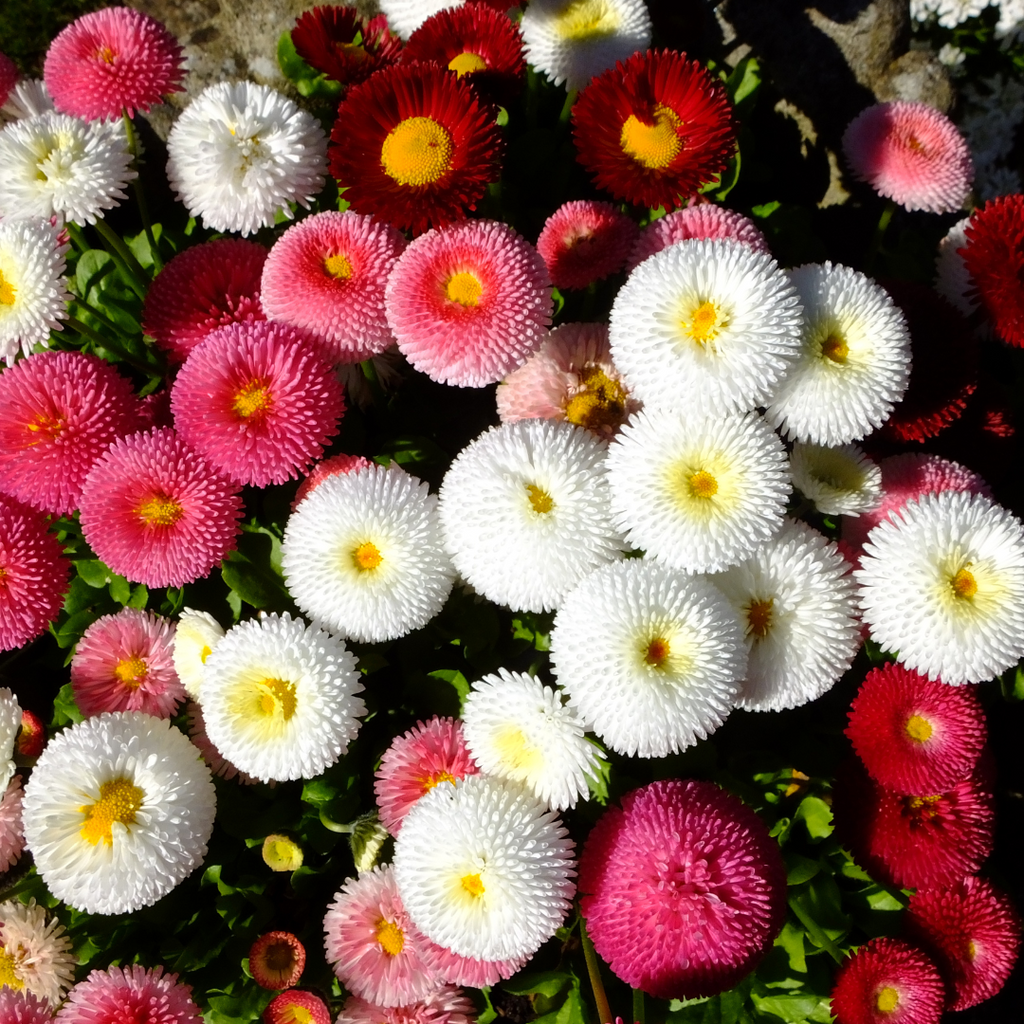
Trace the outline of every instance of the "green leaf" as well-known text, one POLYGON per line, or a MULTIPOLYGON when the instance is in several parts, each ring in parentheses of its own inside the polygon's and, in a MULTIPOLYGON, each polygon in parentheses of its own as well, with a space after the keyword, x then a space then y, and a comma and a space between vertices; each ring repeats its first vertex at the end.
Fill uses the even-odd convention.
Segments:
POLYGON ((71 684, 67 683, 61 687, 54 701, 54 710, 52 724, 55 728, 61 728, 65 726, 82 722, 85 718, 75 702, 71 684))
POLYGON ((775 945, 781 947, 787 954, 790 969, 802 973, 806 973, 805 942, 803 930, 795 925, 792 921, 787 920, 781 932, 775 941, 775 945))
POLYGON ((785 858, 787 870, 787 883, 792 886, 800 884, 815 876, 821 868, 819 861, 794 853, 787 853, 785 858))
POLYGON ((725 87, 734 106, 738 117, 743 117, 749 114, 756 100, 756 96, 761 84, 761 77, 759 63, 755 57, 745 57, 736 66, 726 80, 725 87))
POLYGON ((801 802, 794 815, 794 820, 803 822, 812 841, 818 841, 832 834, 833 829, 831 809, 827 803, 819 797, 812 795, 807 795, 801 802))
POLYGON ((772 201, 767 203, 753 206, 751 210, 752 215, 757 218, 762 219, 768 218, 774 211, 778 210, 781 205, 780 201, 772 201))
POLYGON ((832 1020, 830 1009, 830 997, 812 994, 794 994, 762 996, 752 993, 752 1001, 759 1012, 773 1014, 785 1021, 796 1023, 806 1021, 820 1022, 827 1024, 832 1020))
POLYGON ((53 632, 59 648, 65 649, 77 643, 86 629, 97 617, 91 609, 87 609, 72 614, 53 632))
POLYGON ((280 575, 274 571, 271 562, 273 547, 272 538, 265 532, 243 532, 238 540, 238 547, 227 556, 221 567, 222 576, 226 585, 246 603, 256 608, 281 611, 288 607, 291 600, 280 575))
POLYGON ((402 467, 421 475, 426 475, 431 468, 447 467, 450 461, 449 456, 430 438, 420 435, 398 435, 385 441, 380 448, 380 454, 385 455, 402 467))
POLYGON ((109 589, 110 596, 118 603, 122 605, 126 605, 131 597, 131 588, 126 578, 117 574, 112 574, 109 589))
POLYGON ((322 99, 337 99, 341 92, 341 85, 305 62, 297 53, 289 31, 285 31, 279 38, 277 48, 277 59, 283 73, 295 86, 298 92, 304 97, 322 99))
POLYGON ((552 1000, 565 989, 572 979, 571 975, 564 972, 552 971, 523 973, 516 975, 512 980, 502 983, 502 989, 511 994, 523 996, 539 994, 552 1000))
MULTIPOLYGON (((586 776, 590 795, 590 799, 603 806, 607 805, 609 794, 609 782, 612 770, 610 761, 605 757, 598 761, 595 774, 586 776)), ((593 738, 586 736, 587 740, 604 753, 604 747, 593 738)))
POLYGON ((429 677, 438 679, 448 683, 455 689, 459 697, 460 703, 464 702, 470 691, 469 683, 463 673, 458 670, 452 669, 440 669, 429 672, 429 677))
POLYGON ((113 574, 111 570, 101 561, 97 559, 79 559, 74 563, 77 574, 90 586, 97 589, 105 587, 111 582, 113 574))
POLYGON ((131 596, 126 603, 127 606, 138 609, 145 609, 148 602, 148 588, 143 584, 138 584, 132 590, 131 596))

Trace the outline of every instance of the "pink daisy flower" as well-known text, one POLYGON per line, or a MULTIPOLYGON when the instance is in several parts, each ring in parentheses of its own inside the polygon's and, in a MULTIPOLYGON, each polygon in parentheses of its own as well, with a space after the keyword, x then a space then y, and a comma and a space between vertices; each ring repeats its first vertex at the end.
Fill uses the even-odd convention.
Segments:
POLYGON ((162 965, 149 970, 137 964, 123 968, 114 966, 105 971, 93 970, 86 979, 72 988, 56 1019, 62 1024, 120 1024, 129 1020, 136 1024, 203 1024, 199 1009, 192 999, 190 985, 178 982, 177 974, 165 974, 162 965))
POLYGON ((529 961, 530 957, 526 956, 500 961, 486 961, 460 955, 435 943, 423 936, 422 951, 432 969, 444 983, 452 985, 479 988, 492 985, 511 977, 529 961))
POLYGON ((81 16, 63 29, 51 43, 44 62, 44 80, 57 109, 87 120, 120 118, 123 109, 132 117, 136 109, 146 112, 166 94, 180 91, 184 72, 182 47, 159 21, 132 8, 110 7, 81 16))
POLYGON ((0 990, 0 1023, 5 1024, 50 1024, 54 1018, 53 1012, 47 1001, 25 990, 15 990, 5 985, 0 990))
POLYGON ((28 356, 0 374, 0 489, 41 511, 64 515, 77 507, 88 471, 113 440, 141 428, 141 414, 131 384, 101 358, 77 352, 49 351, 28 356))
POLYGON ((538 239, 537 248, 547 267, 552 282, 558 289, 579 289, 621 270, 638 233, 636 223, 610 203, 590 200, 576 200, 564 204, 547 219, 538 239))
MULTIPOLYGON (((251 785, 257 783, 257 779, 241 771, 233 764, 225 759, 216 746, 210 741, 206 732, 205 722, 200 705, 191 700, 187 706, 187 712, 189 727, 189 737, 214 775, 229 780, 235 777, 241 785, 251 785)), ((274 786, 272 781, 269 785, 274 786)))
POLYGON ((254 979, 261 987, 271 990, 279 990, 294 987, 300 979, 306 962, 306 950, 295 934, 284 931, 273 931, 262 935, 254 942, 249 951, 249 967, 254 979))
POLYGON ((396 263, 386 289, 387 317, 403 354, 413 366, 436 381, 464 387, 481 387, 499 380, 526 359, 539 345, 550 322, 553 305, 548 272, 539 253, 510 227, 497 221, 470 221, 441 230, 431 230, 413 241, 396 263))
POLYGON ((786 912, 785 872, 777 844, 756 814, 738 799, 710 782, 667 780, 654 783, 625 795, 621 807, 609 808, 590 833, 580 861, 581 908, 596 950, 624 982, 660 998, 685 998, 717 994, 733 986, 763 958, 783 924, 786 912))
POLYGON ((135 434, 115 442, 89 473, 82 496, 80 520, 86 540, 100 559, 118 573, 150 587, 181 586, 208 574, 234 547, 243 506, 236 486, 221 476, 173 430, 165 429, 135 434))
POLYGON ((48 532, 42 516, 13 499, 0 495, 0 651, 19 647, 43 633, 61 609, 68 586, 70 567, 56 538, 48 532))
POLYGON ((9 96, 19 80, 20 76, 17 66, 6 54, 0 53, 0 108, 6 103, 9 96))
POLYGON ((10 781, 0 801, 0 872, 4 871, 16 864, 24 850, 25 842, 22 815, 23 790, 21 775, 15 775, 10 781))
POLYGON ((394 739, 381 758, 374 786, 381 823, 393 835, 397 835, 404 817, 418 800, 440 782, 454 782, 479 772, 464 740, 461 721, 436 716, 425 723, 421 722, 401 736, 394 739))
POLYGON ((185 249, 169 261, 150 286, 143 308, 143 330, 177 362, 184 361, 194 347, 216 329, 234 323, 249 323, 266 319, 260 300, 261 279, 268 250, 255 242, 234 238, 222 238, 185 249))
POLYGON ((275 997, 267 1006, 262 1017, 264 1024, 331 1024, 331 1017, 327 1006, 319 996, 311 992, 303 990, 291 989, 275 997))
POLYGON ((77 645, 71 661, 70 676, 76 704, 86 717, 106 712, 125 711, 142 711, 159 718, 170 718, 186 695, 173 665, 174 623, 153 613, 127 607, 115 614, 101 617, 90 625, 77 645))
POLYGON ((974 174, 968 145, 950 119, 927 103, 901 100, 876 104, 865 109, 847 126, 842 142, 845 156, 856 176, 870 185, 876 192, 910 210, 923 210, 935 213, 950 212, 961 208, 969 193, 974 174))
POLYGON ((312 341, 286 325, 261 321, 250 324, 232 324, 220 329, 195 348, 179 372, 172 389, 171 404, 177 429, 215 468, 236 483, 262 486, 291 480, 318 458, 336 430, 345 406, 342 389, 324 355, 312 341))
POLYGON ((293 511, 302 500, 317 486, 326 479, 339 474, 347 474, 371 466, 371 461, 362 456, 349 455, 341 453, 330 457, 316 464, 299 486, 291 506, 293 511))
POLYGON ((385 314, 384 297, 388 276, 407 242, 396 229, 369 216, 354 213, 330 211, 305 218, 284 233, 271 250, 262 274, 262 304, 269 318, 306 331, 321 341, 335 362, 359 362, 383 351, 395 342, 385 314))
POLYGON ((457 988, 449 986, 440 988, 426 1000, 404 1006, 390 1007, 378 1006, 354 996, 346 1000, 335 1024, 471 1024, 476 1018, 476 1006, 457 988))

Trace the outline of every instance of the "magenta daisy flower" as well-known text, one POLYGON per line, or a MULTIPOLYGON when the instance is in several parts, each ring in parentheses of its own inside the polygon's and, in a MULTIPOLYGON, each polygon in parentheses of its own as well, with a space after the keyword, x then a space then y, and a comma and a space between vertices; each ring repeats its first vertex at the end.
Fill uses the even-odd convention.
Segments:
POLYGON ((335 1024, 471 1024, 476 1018, 476 1007, 458 988, 447 986, 438 989, 426 1000, 399 1007, 387 1007, 371 1004, 360 998, 353 996, 346 1001, 335 1024))
POLYGON ((132 117, 136 109, 146 112, 166 94, 180 92, 184 72, 182 47, 159 21, 130 7, 110 7, 81 16, 63 29, 51 43, 44 64, 44 80, 57 109, 87 120, 119 118, 123 109, 132 117))
POLYGON ((95 970, 70 990, 67 1000, 58 1013, 57 1020, 62 1024, 119 1024, 130 1019, 135 1024, 202 1024, 202 1015, 191 997, 191 987, 178 981, 178 974, 165 974, 162 965, 149 970, 136 964, 121 968, 114 965, 105 971, 95 970))
MULTIPOLYGON (((0 872, 4 871, 16 864, 25 847, 25 840, 22 819, 22 805, 24 793, 22 788, 20 775, 15 775, 10 781, 0 801, 0 872)), ((0 1013, 0 1022, 5 1019, 0 1013)))
POLYGON ((261 278, 268 252, 261 244, 237 238, 221 238, 200 245, 189 247, 171 259, 150 286, 143 308, 143 330, 177 362, 184 361, 194 347, 216 329, 234 323, 248 323, 266 319, 260 300, 261 278))
POLYGON ((622 799, 622 807, 608 809, 591 832, 580 860, 579 891, 584 894, 580 904, 595 948, 621 980, 659 998, 686 998, 716 994, 733 986, 763 958, 783 924, 786 911, 785 872, 777 844, 756 814, 738 799, 710 782, 666 780, 635 790, 622 799))
POLYGON ((15 990, 5 985, 0 990, 0 1020, 5 1024, 50 1024, 54 1019, 53 1011, 47 1001, 23 989, 15 990))
POLYGON ((371 217, 351 212, 330 211, 310 216, 287 230, 272 248, 263 271, 261 300, 268 317, 312 334, 323 343, 336 362, 357 362, 378 354, 395 342, 384 311, 385 286, 394 263, 405 247, 405 238, 394 228, 371 217))
POLYGON ((80 518, 85 538, 98 557, 115 572, 151 587, 181 586, 207 574, 234 548, 242 506, 237 487, 221 476, 173 430, 163 429, 129 436, 114 443, 92 469, 83 490, 80 518))
POLYGON ((621 270, 638 235, 636 223, 610 203, 587 200, 576 200, 564 204, 547 219, 538 239, 537 248, 547 267, 553 284, 560 289, 579 289, 621 270))
POLYGON ((538 251, 508 226, 498 221, 472 221, 442 230, 433 230, 414 240, 399 259, 387 284, 387 319, 407 360, 437 382, 478 388, 496 382, 521 363, 538 347, 550 322, 553 305, 548 273, 538 251))
POLYGON ((248 324, 232 324, 220 329, 194 349, 179 372, 172 389, 171 404, 177 429, 217 470, 236 483, 263 486, 293 479, 318 458, 336 430, 345 406, 342 390, 325 356, 313 342, 293 328, 265 321, 248 324))

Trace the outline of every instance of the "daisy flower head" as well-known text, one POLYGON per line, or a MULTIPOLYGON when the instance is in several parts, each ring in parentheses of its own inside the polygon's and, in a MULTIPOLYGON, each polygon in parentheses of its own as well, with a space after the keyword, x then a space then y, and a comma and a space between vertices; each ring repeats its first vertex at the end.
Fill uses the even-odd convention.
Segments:
MULTIPOLYGON (((724 171, 736 147, 732 112, 724 89, 697 61, 688 61, 682 53, 668 50, 637 52, 601 74, 587 85, 571 110, 578 159, 594 177, 596 185, 620 200, 639 205, 672 209, 724 171)), ((573 8, 599 8, 602 0, 575 0, 573 8)))
POLYGON ((464 702, 462 714, 467 747, 483 773, 520 782, 553 810, 562 810, 575 806, 579 798, 588 796, 588 777, 596 777, 603 754, 585 738, 583 725, 575 709, 563 705, 561 693, 544 685, 536 678, 524 673, 501 669, 474 683, 464 702))
POLYGON ((4 974, 1 991, 9 988, 25 992, 45 1001, 53 1009, 59 1004, 74 981, 75 958, 72 953, 72 943, 60 921, 32 899, 26 904, 14 899, 0 904, 0 962, 4 974))
POLYGON ((201 1024, 203 1019, 200 1010, 191 997, 192 987, 178 980, 178 974, 165 974, 162 965, 149 969, 137 964, 124 967, 112 966, 105 971, 95 970, 72 989, 57 1018, 61 1024, 112 1024, 116 1021, 130 1020, 138 1024, 201 1024))
POLYGON ((294 934, 284 931, 274 931, 262 934, 252 945, 249 952, 249 965, 254 979, 261 987, 271 990, 280 990, 294 987, 300 979, 306 962, 306 949, 294 934))
POLYGON ((142 419, 131 383, 106 362, 95 355, 69 351, 47 352, 27 356, 0 374, 0 489, 39 510, 62 515, 78 507, 86 476, 112 441, 140 429, 142 419))
POLYGON ((628 793, 620 805, 608 809, 591 832, 580 860, 581 909, 595 948, 619 979, 658 998, 687 998, 713 995, 732 987, 763 958, 783 924, 786 913, 785 870, 777 845, 758 816, 737 798, 710 782, 663 780, 628 793))
POLYGON ((673 568, 689 572, 717 572, 741 561, 779 530, 792 485, 784 449, 777 436, 757 413, 712 417, 644 408, 625 425, 609 448, 607 466, 613 520, 623 532, 629 545, 645 550, 648 556, 673 568))
POLYGON ((610 316, 611 356, 640 401, 651 407, 677 408, 685 395, 688 408, 717 415, 747 411, 767 403, 776 393, 799 354, 803 321, 797 291, 772 257, 733 240, 687 240, 664 249, 637 267, 615 297, 610 316))
POLYGON ((210 613, 185 607, 182 611, 173 633, 171 652, 174 670, 186 694, 194 700, 199 697, 205 670, 205 662, 226 631, 210 613))
POLYGON ((437 511, 437 498, 429 493, 428 485, 395 466, 387 469, 374 464, 359 472, 333 476, 323 481, 299 505, 288 520, 283 541, 282 562, 289 591, 299 608, 334 632, 360 642, 378 642, 397 638, 424 625, 440 611, 451 590, 455 573, 444 547, 437 511))
POLYGON ((594 77, 613 68, 618 61, 624 61, 650 46, 652 29, 651 20, 644 0, 533 0, 522 16, 521 26, 528 62, 538 71, 542 71, 555 86, 564 83, 568 92, 586 87, 594 77))
POLYGON ((42 752, 47 740, 47 731, 40 717, 35 713, 26 709, 22 709, 20 726, 17 735, 15 748, 19 756, 34 763, 34 759, 42 752))
POLYGON ((80 911, 102 914, 124 914, 152 904, 169 892, 203 861, 213 826, 215 795, 209 771, 188 739, 167 721, 139 712, 121 712, 91 717, 55 735, 41 755, 26 786, 23 813, 27 848, 32 852, 38 872, 54 896, 80 911))
POLYGON ((803 265, 788 274, 804 307, 804 325, 796 364, 768 405, 765 417, 791 439, 835 446, 862 438, 885 421, 906 390, 910 369, 910 339, 903 314, 883 288, 856 270, 829 263, 803 265))
POLYGON ((515 611, 550 611, 593 569, 622 557, 622 537, 612 524, 604 465, 606 447, 604 442, 574 425, 550 420, 525 420, 493 427, 473 441, 455 458, 444 479, 440 493, 439 514, 447 549, 458 572, 482 595, 515 611))
POLYGON ((448 985, 440 987, 428 999, 401 1007, 387 1007, 371 1004, 355 996, 347 998, 335 1024, 471 1024, 476 1018, 476 1009, 473 1003, 460 989, 448 985))
POLYGON ((25 847, 24 830, 22 816, 22 806, 24 793, 21 783, 21 775, 16 775, 8 782, 0 800, 0 871, 4 871, 16 865, 25 847))
POLYGON ((978 306, 978 299, 961 251, 967 244, 966 228, 970 222, 970 217, 965 217, 951 227, 939 243, 935 264, 934 289, 964 316, 970 316, 978 306))
POLYGON ((229 629, 206 660, 201 702, 208 737, 221 754, 240 770, 265 782, 313 778, 342 757, 357 734, 367 707, 357 694, 363 690, 355 657, 340 640, 318 627, 284 613, 244 621, 229 629))
POLYGON ((872 940, 861 946, 842 963, 836 976, 831 996, 831 1009, 837 1024, 939 1024, 945 1003, 945 986, 936 966, 924 952, 904 941, 883 936, 872 940))
POLYGON ((17 740, 21 725, 23 712, 15 696, 9 688, 3 686, 0 690, 0 788, 6 790, 8 784, 14 775, 17 767, 12 758, 17 751, 17 740))
POLYGON ((16 990, 5 985, 0 990, 0 1019, 7 1024, 51 1024, 54 1019, 53 1011, 46 1001, 22 989, 16 990))
POLYGON ((148 290, 142 313, 143 330, 176 362, 184 361, 193 348, 218 328, 234 323, 248 323, 266 319, 260 300, 261 277, 268 252, 257 243, 235 238, 220 238, 187 248, 173 257, 158 274, 148 290))
POLYGON ((419 234, 431 227, 442 227, 463 219, 482 197, 488 184, 500 177, 502 138, 488 105, 483 103, 469 84, 439 65, 410 64, 385 67, 365 82, 350 88, 340 107, 331 137, 330 172, 346 190, 345 197, 355 212, 374 215, 400 229, 419 234))
POLYGON ((355 7, 329 5, 313 7, 300 15, 291 33, 291 39, 299 56, 314 68, 343 85, 349 85, 363 81, 380 68, 395 62, 401 52, 401 40, 389 30, 386 19, 381 16, 366 18, 355 7))
POLYGON ((397 261, 386 286, 386 315, 399 347, 411 365, 438 382, 464 387, 481 387, 498 381, 518 366, 539 346, 551 321, 553 302, 547 268, 536 249, 505 223, 485 219, 429 232, 414 240, 397 261))
POLYGON ((822 515, 831 516, 839 515, 856 517, 875 510, 882 500, 881 470, 857 445, 847 444, 834 447, 797 441, 793 446, 790 456, 790 469, 794 486, 809 500, 822 515))
POLYGON ((319 458, 336 431, 345 407, 342 389, 324 353, 313 341, 292 327, 265 320, 246 324, 237 323, 218 329, 192 350, 175 379, 171 395, 171 408, 179 434, 220 473, 237 484, 262 486, 295 478, 319 458))
POLYGON ((6 104, 8 97, 19 80, 20 76, 17 66, 6 54, 0 53, 0 106, 6 104))
POLYGON ((331 1015, 329 1009, 320 996, 310 991, 291 989, 276 996, 267 1006, 262 1016, 263 1024, 295 1024, 300 1021, 306 1024, 331 1024, 331 1015))
POLYGON ((973 772, 986 740, 985 717, 974 687, 953 687, 931 680, 900 665, 889 663, 869 671, 851 705, 846 734, 872 778, 880 785, 903 795, 922 796, 951 789, 973 772))
POLYGON ((0 122, 15 120, 37 116, 55 108, 44 81, 37 79, 25 78, 16 84, 0 107, 0 122))
POLYGON ((557 815, 518 783, 477 774, 454 784, 437 785, 411 809, 395 842, 394 871, 402 901, 413 923, 431 940, 463 956, 486 960, 501 960, 531 955, 558 929, 569 910, 575 890, 574 844, 557 815))
POLYGON ((316 336, 336 362, 359 362, 381 352, 395 342, 385 314, 385 288, 390 272, 406 244, 403 236, 389 225, 351 211, 328 211, 308 216, 282 234, 271 250, 262 275, 261 300, 268 317, 316 336))
POLYGON ((321 483, 332 476, 355 472, 368 467, 373 463, 365 457, 339 453, 317 463, 299 485, 291 506, 292 512, 306 496, 321 483))
POLYGON ((865 109, 847 126, 842 141, 844 154, 855 175, 867 183, 881 196, 891 199, 908 210, 922 210, 934 213, 946 213, 960 209, 968 196, 974 176, 969 147, 957 128, 947 116, 924 102, 900 100, 875 104, 865 109))
POLYGON ((1024 288, 1021 284, 1021 275, 1024 271, 1024 195, 1014 194, 993 199, 973 213, 965 229, 965 247, 958 249, 973 287, 968 296, 976 299, 986 312, 997 335, 1005 342, 1016 347, 1024 347, 1024 288))
POLYGON ((716 730, 732 709, 746 670, 747 658, 740 621, 723 594, 706 579, 674 572, 646 559, 630 559, 598 569, 567 595, 556 615, 551 637, 551 660, 558 681, 583 720, 612 750, 627 756, 660 757, 686 749, 716 730))
POLYGON ((307 209, 323 185, 326 168, 326 138, 318 122, 284 95, 267 86, 243 81, 210 85, 186 107, 173 126, 167 140, 168 159, 167 170, 170 185, 189 212, 208 229, 253 234, 261 227, 273 226, 277 212, 291 219, 290 203, 298 203, 307 209))
POLYGON ((538 239, 537 247, 547 267, 553 284, 560 289, 580 289, 621 270, 637 234, 635 222, 610 203, 588 200, 576 200, 565 203, 547 219, 538 239))
MULTIPOLYGON (((243 772, 225 758, 209 739, 200 705, 194 701, 189 701, 187 705, 188 734, 191 741, 198 750, 203 760, 209 767, 213 776, 227 780, 236 779, 239 785, 253 785, 259 780, 243 772)), ((302 858, 300 850, 297 864, 287 868, 290 872, 301 865, 302 858)), ((269 836, 264 842, 264 859, 266 860, 267 844, 272 842, 269 836)), ((272 870, 279 870, 271 864, 272 870)))
POLYGON ((898 651, 898 660, 909 668, 951 685, 984 681, 1016 664, 1024 653, 1024 525, 1004 509, 981 496, 947 490, 907 503, 897 517, 884 521, 872 530, 864 545, 860 569, 856 571, 863 617, 874 639, 886 650, 898 651))
POLYGON ((236 486, 220 475, 171 428, 134 434, 114 441, 87 476, 80 503, 82 530, 89 546, 113 571, 151 587, 181 586, 207 575, 234 547, 243 506, 236 486))
POLYGON ((422 941, 425 945, 425 955, 429 956, 432 967, 440 979, 448 985, 457 985, 478 988, 494 985, 511 977, 524 967, 531 957, 525 955, 501 960, 487 960, 462 956, 423 937, 422 941))

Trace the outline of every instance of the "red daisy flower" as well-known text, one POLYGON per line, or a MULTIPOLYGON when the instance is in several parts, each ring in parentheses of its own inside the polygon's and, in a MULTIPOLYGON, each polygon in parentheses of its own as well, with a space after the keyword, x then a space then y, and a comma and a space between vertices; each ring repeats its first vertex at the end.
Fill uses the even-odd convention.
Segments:
POLYGON ((981 209, 974 212, 966 229, 967 246, 959 250, 979 298, 991 318, 995 331, 1003 341, 1018 347, 1024 346, 1024 195, 1015 194, 992 199, 981 209))
POLYGON ((36 759, 42 752, 47 740, 45 725, 36 713, 26 709, 22 709, 22 719, 16 742, 16 751, 19 757, 28 760, 36 759))
POLYGON ((986 740, 985 717, 973 686, 952 687, 891 662, 869 672, 851 706, 846 733, 869 773, 879 784, 902 794, 920 796, 948 790, 972 774, 986 740))
POLYGON ((1022 933, 1021 920, 1007 895, 982 878, 968 877, 950 888, 920 890, 911 897, 905 920, 908 936, 927 950, 937 963, 949 988, 947 1009, 955 1011, 971 1007, 997 994, 1011 974, 1019 952, 1022 933))
POLYGON ((437 65, 399 65, 382 69, 365 82, 350 89, 338 112, 329 153, 331 172, 345 190, 345 198, 356 212, 369 213, 417 235, 431 226, 443 226, 465 218, 467 209, 475 209, 488 184, 500 176, 501 135, 488 108, 480 102, 471 86, 437 65))
POLYGON ((279 990, 293 988, 298 982, 305 967, 306 953, 304 946, 294 934, 284 931, 273 931, 262 935, 254 942, 249 952, 249 964, 252 975, 257 984, 269 990, 279 990))
POLYGON ((121 968, 114 965, 105 971, 95 970, 70 990, 67 1001, 60 1011, 61 1024, 119 1024, 128 1020, 138 1024, 202 1024, 201 1013, 191 997, 191 986, 178 982, 177 974, 165 974, 162 965, 149 970, 137 964, 121 968))
POLYGON ((383 15, 370 18, 363 17, 356 8, 345 6, 317 6, 299 16, 290 36, 296 51, 303 60, 328 77, 344 85, 362 82, 379 69, 394 63, 399 57, 402 47, 401 39, 390 31, 383 15))
POLYGON ((942 1016, 945 998, 945 988, 936 965, 920 950, 905 942, 882 936, 865 944, 843 962, 836 977, 831 999, 831 1008, 838 1024, 938 1024, 942 1016))
POLYGON ((641 205, 673 209, 724 170, 735 148, 735 134, 730 106, 724 88, 699 64, 674 51, 661 50, 638 53, 595 78, 580 95, 573 109, 574 133, 580 162, 594 175, 596 184, 617 198, 641 205))
POLYGON ((84 483, 80 519, 86 541, 111 570, 150 587, 181 586, 207 574, 234 548, 242 506, 237 487, 219 474, 173 430, 162 429, 118 439, 95 465, 84 483))
POLYGON ((0 489, 41 511, 63 514, 77 508, 85 478, 95 462, 114 439, 140 429, 142 422, 140 407, 130 383, 101 358, 79 352, 48 351, 32 355, 0 373, 0 489))
POLYGON ((248 323, 266 319, 260 301, 261 276, 268 253, 264 247, 254 242, 232 238, 223 238, 186 249, 174 257, 157 276, 149 289, 143 308, 143 330, 176 361, 184 361, 192 349, 217 328, 233 323, 248 323))
POLYGON ((292 503, 291 507, 293 511, 302 500, 319 484, 330 477, 340 474, 345 474, 365 468, 371 465, 371 461, 364 457, 340 453, 317 463, 306 477, 300 484, 292 503))
POLYGON ((274 998, 265 1009, 262 1019, 265 1024, 331 1024, 330 1012, 323 1000, 312 992, 294 989, 282 993, 274 998))
POLYGON ((181 84, 184 74, 182 47, 159 21, 137 10, 127 7, 109 7, 81 16, 63 29, 51 43, 44 62, 44 80, 57 109, 87 120, 119 118, 123 109, 132 117, 136 109, 146 112, 166 94, 182 91, 181 84))
POLYGON ((0 107, 5 104, 10 93, 18 82, 20 75, 16 65, 6 54, 0 53, 0 107))
POLYGON ((622 269, 638 233, 635 222, 609 203, 585 200, 566 202, 547 219, 538 239, 537 248, 546 264, 553 284, 560 289, 583 288, 622 269))

